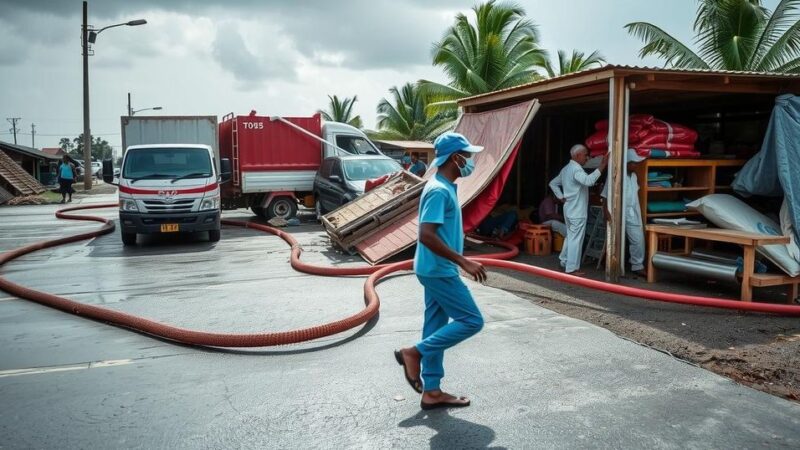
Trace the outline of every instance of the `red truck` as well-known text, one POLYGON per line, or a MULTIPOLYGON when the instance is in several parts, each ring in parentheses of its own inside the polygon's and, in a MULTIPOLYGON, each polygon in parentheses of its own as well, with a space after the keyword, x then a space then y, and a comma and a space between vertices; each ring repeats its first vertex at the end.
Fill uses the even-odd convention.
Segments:
POLYGON ((219 127, 219 150, 221 159, 230 159, 232 168, 232 181, 222 187, 222 209, 249 208, 256 214, 266 218, 279 217, 288 219, 295 216, 299 203, 312 208, 315 203, 313 188, 315 175, 325 157, 346 154, 382 154, 361 130, 343 123, 323 122, 319 114, 309 117, 294 117, 258 116, 254 113, 244 116, 235 116, 231 113, 223 117, 219 127))

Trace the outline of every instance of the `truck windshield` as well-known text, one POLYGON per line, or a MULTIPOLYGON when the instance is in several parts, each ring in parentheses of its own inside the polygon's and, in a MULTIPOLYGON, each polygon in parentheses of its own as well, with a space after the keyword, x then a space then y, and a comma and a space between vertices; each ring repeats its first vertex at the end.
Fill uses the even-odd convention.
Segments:
POLYGON ((378 151, 370 141, 360 136, 344 135, 340 135, 336 137, 336 145, 344 150, 354 154, 380 154, 378 151))
POLYGON ((133 179, 149 179, 204 178, 212 176, 211 160, 207 151, 203 149, 191 148, 149 148, 145 149, 134 149, 128 150, 124 163, 122 178, 133 179))
POLYGON ((345 176, 348 180, 355 181, 359 181, 378 178, 384 175, 394 173, 402 170, 402 167, 395 161, 388 159, 354 159, 343 161, 345 176))

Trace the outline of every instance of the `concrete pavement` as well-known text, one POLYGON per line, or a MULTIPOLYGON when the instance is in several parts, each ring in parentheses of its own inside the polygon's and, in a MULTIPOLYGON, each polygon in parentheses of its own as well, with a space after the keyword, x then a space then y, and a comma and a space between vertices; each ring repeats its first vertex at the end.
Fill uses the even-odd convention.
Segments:
MULTIPOLYGON (((422 290, 412 275, 393 277, 378 287, 382 302, 380 317, 360 330, 297 346, 232 351, 186 347, 70 315, 0 293, 0 448, 578 448, 797 448, 800 444, 800 405, 768 395, 617 337, 604 329, 542 309, 507 292, 470 283, 487 322, 482 333, 447 353, 445 388, 472 397, 472 408, 420 413, 417 395, 406 385, 390 351, 415 341, 421 328, 422 290)), ((117 232, 94 240, 38 252, 1 269, 5 277, 28 286, 187 327, 218 331, 278 331, 334 320, 361 309, 363 277, 323 278, 295 273, 288 265, 288 249, 281 239, 249 230, 225 228, 219 244, 183 238, 178 244, 157 238, 135 248, 123 248, 117 232)), ((53 219, 54 206, 0 208, 0 251, 38 240, 98 226, 53 219)), ((331 251, 318 225, 306 225, 290 229, 305 248, 304 260, 324 264, 353 264, 359 261, 331 251)), ((108 201, 100 195, 83 201, 108 201)), ((94 213, 115 216, 112 209, 94 213)))

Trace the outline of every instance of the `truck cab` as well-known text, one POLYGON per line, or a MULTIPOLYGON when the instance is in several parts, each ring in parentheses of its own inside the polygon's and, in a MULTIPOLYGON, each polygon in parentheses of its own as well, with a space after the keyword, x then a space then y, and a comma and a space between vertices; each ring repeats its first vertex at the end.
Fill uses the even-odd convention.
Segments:
MULTIPOLYGON (((361 130, 345 123, 333 122, 324 122, 322 126, 323 139, 328 142, 332 143, 349 154, 358 155, 383 155, 380 151, 361 130)), ((345 156, 342 151, 328 144, 324 144, 325 149, 323 157, 338 156, 345 156)))
MULTIPOLYGON (((119 174, 119 197, 121 237, 124 245, 135 245, 137 234, 184 233, 208 232, 210 242, 217 242, 220 238, 220 185, 229 175, 222 176, 217 172, 214 152, 211 146, 198 144, 153 144, 131 146, 126 149, 119 174)), ((105 178, 114 176, 109 172, 104 171, 105 178)))

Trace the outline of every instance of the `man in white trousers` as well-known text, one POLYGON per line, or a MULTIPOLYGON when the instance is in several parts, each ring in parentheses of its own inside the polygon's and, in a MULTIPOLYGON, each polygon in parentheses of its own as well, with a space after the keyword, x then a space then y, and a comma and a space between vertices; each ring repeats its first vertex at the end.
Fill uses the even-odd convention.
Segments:
POLYGON ((595 184, 607 166, 608 156, 604 156, 598 168, 588 175, 582 166, 588 161, 588 150, 584 145, 576 144, 570 150, 571 160, 549 184, 551 189, 555 195, 564 205, 563 211, 568 234, 559 257, 561 266, 565 268, 565 273, 580 276, 585 275, 579 270, 588 213, 588 203, 589 199, 588 188, 595 184))
MULTIPOLYGON (((643 230, 643 224, 638 194, 639 188, 637 175, 635 171, 639 163, 645 159, 637 154, 633 149, 628 149, 626 153, 627 176, 623 181, 623 208, 625 220, 626 239, 629 245, 630 260, 632 272, 639 276, 647 276, 644 267, 645 244, 643 230)), ((606 220, 610 222, 610 202, 607 200, 610 180, 607 180, 601 195, 604 200, 604 213, 606 220)))

